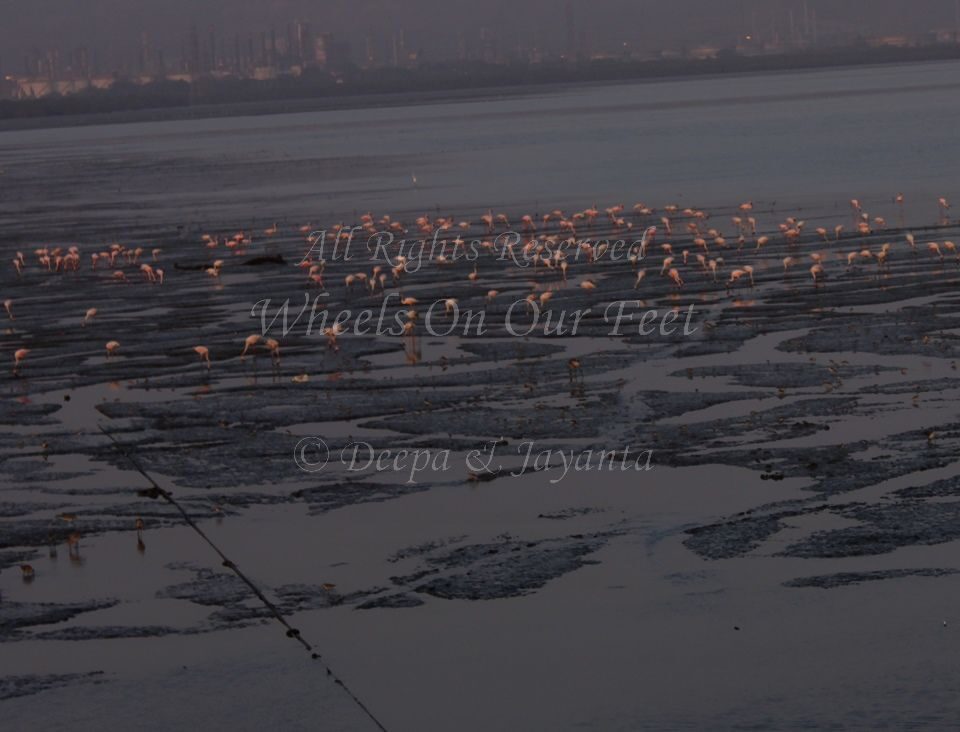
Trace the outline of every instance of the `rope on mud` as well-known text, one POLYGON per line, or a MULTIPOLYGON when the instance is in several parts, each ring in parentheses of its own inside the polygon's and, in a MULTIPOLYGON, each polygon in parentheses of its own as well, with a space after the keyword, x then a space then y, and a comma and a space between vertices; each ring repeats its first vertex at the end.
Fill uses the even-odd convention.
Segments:
POLYGON ((178 511, 186 523, 222 558, 222 565, 230 570, 246 584, 278 622, 287 629, 286 635, 300 643, 311 654, 311 658, 320 662, 326 672, 346 693, 353 701, 376 726, 381 732, 387 732, 385 727, 370 710, 322 658, 320 654, 314 651, 313 646, 302 637, 299 630, 290 625, 277 606, 267 598, 255 584, 219 547, 199 526, 170 492, 162 488, 146 471, 135 457, 110 433, 102 425, 98 425, 99 429, 109 438, 118 451, 151 485, 155 496, 161 497, 178 511))

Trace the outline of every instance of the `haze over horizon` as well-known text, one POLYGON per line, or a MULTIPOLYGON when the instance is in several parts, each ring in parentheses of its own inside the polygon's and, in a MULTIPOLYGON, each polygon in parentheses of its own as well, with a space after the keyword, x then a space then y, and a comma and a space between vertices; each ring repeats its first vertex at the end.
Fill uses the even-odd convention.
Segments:
POLYGON ((815 17, 818 32, 875 35, 957 29, 959 12, 957 0, 671 0, 528 0, 519 3, 496 0, 481 4, 458 0, 269 0, 165 0, 88 0, 82 10, 72 0, 34 0, 30 3, 0 0, 0 69, 19 69, 23 56, 32 50, 55 48, 63 51, 82 46, 98 49, 106 59, 127 54, 139 45, 145 32, 152 47, 176 52, 194 25, 206 34, 211 28, 224 40, 275 28, 280 32, 296 19, 310 23, 315 32, 331 32, 358 46, 367 36, 382 39, 403 30, 409 46, 424 50, 426 61, 451 57, 463 37, 474 38, 482 29, 505 48, 514 48, 521 43, 551 51, 562 50, 571 26, 592 50, 660 48, 680 44, 730 44, 742 33, 786 36, 815 17))

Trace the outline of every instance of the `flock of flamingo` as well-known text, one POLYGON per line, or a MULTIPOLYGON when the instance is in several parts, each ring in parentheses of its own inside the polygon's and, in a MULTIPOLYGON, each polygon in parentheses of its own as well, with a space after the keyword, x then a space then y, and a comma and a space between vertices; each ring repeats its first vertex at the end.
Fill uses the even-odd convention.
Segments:
MULTIPOLYGON (((576 273, 582 290, 597 289, 598 281, 592 277, 615 237, 630 243, 623 264, 631 269, 635 291, 644 286, 648 271, 641 265, 654 256, 659 264, 658 275, 679 291, 691 277, 726 292, 745 287, 755 288, 758 267, 745 261, 752 256, 759 258, 773 244, 783 245, 782 276, 806 261, 812 286, 819 287, 834 259, 849 269, 867 262, 883 272, 898 246, 916 253, 922 249, 942 262, 948 254, 960 264, 960 254, 954 241, 922 241, 902 227, 888 227, 885 218, 868 214, 857 199, 850 200, 851 227, 841 224, 828 229, 819 226, 805 236, 806 222, 792 215, 765 232, 759 226, 752 201, 739 204, 728 219, 733 231, 726 235, 705 210, 666 205, 659 211, 638 202, 629 213, 622 204, 599 210, 596 206, 569 214, 557 209, 542 215, 521 215, 515 228, 506 214, 487 212, 474 221, 444 216, 419 216, 409 226, 387 215, 377 219, 370 213, 363 214, 357 227, 340 223, 318 233, 310 224, 289 228, 294 240, 311 245, 296 266, 305 273, 304 287, 324 287, 328 262, 315 256, 318 243, 342 244, 360 231, 372 237, 387 231, 393 236, 442 239, 444 253, 430 257, 435 267, 452 267, 466 247, 464 236, 476 236, 481 254, 488 253, 491 261, 515 262, 518 255, 531 264, 533 273, 556 277, 564 283, 576 273), (516 237, 508 245, 512 257, 503 257, 495 242, 508 231, 516 237), (802 245, 814 243, 818 251, 802 252, 802 245), (876 244, 877 237, 894 236, 894 240, 876 244), (847 243, 854 248, 839 251, 847 243)), ((163 286, 166 280, 159 247, 127 246, 116 243, 88 255, 88 270, 103 273, 99 281, 115 285, 163 286)), ((398 251, 389 262, 374 263, 370 270, 347 273, 342 280, 342 296, 384 294, 424 270, 398 251)), ((79 245, 35 248, 32 259, 18 251, 11 263, 17 280, 42 276, 69 278, 84 269, 79 245)), ((254 246, 253 236, 241 231, 231 236, 203 234, 198 242, 211 258, 219 249, 233 256, 248 254, 254 246)), ((254 333, 245 338, 237 356, 242 360, 262 347, 268 352, 275 366, 280 364, 280 341, 254 333)), ((401 297, 399 303, 407 309, 403 335, 414 335, 418 318, 416 297, 401 297)), ((217 258, 201 268, 203 275, 220 284, 225 259, 217 258)), ((14 350, 13 374, 20 375, 32 349, 22 346, 14 350)), ((535 284, 527 302, 545 305, 555 292, 535 284)), ((335 349, 344 327, 336 324, 323 330, 330 348, 335 349)), ((195 345, 192 350, 207 369, 213 365, 209 346, 195 345)), ((943 196, 937 200, 941 226, 949 225, 950 203, 943 196)), ((262 232, 267 243, 275 244, 282 229, 276 223, 262 232)), ((113 339, 104 344, 107 359, 121 352, 121 341, 113 339)), ((85 309, 79 325, 87 326, 99 314, 98 306, 85 309)), ((15 320, 15 301, 9 298, 2 302, 8 319, 15 320)), ((475 260, 466 280, 475 283, 482 277, 475 260)), ((489 304, 501 294, 498 289, 488 289, 484 299, 489 304)), ((898 193, 893 199, 903 219, 904 196, 898 193)), ((457 298, 443 298, 448 313, 457 306, 457 298)))

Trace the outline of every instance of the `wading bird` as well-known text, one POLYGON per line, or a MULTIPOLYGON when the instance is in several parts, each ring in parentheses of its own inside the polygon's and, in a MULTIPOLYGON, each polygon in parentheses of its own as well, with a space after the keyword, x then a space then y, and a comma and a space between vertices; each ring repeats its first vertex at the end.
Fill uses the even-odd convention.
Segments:
POLYGON ((19 373, 21 365, 24 360, 30 352, 30 350, 25 348, 21 348, 14 352, 14 365, 13 372, 15 375, 19 373))
POLYGON ((205 363, 207 369, 211 369, 211 363, 209 354, 209 350, 206 346, 198 345, 193 347, 194 352, 198 355, 201 361, 205 363))
POLYGON ((257 334, 252 334, 247 337, 244 341, 244 346, 240 356, 241 363, 245 359, 246 355, 250 349, 254 347, 260 340, 260 336, 257 334))

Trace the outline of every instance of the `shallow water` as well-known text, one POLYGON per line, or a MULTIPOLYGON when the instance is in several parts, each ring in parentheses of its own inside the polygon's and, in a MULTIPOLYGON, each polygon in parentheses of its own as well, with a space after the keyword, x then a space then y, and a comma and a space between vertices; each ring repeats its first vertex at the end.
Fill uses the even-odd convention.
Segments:
POLYGON ((793 212, 830 203, 846 214, 845 200, 857 196, 873 209, 900 191, 908 196, 907 217, 924 221, 936 215, 935 199, 956 192, 954 172, 960 164, 951 121, 960 113, 956 77, 959 61, 581 87, 520 96, 401 107, 0 132, 3 237, 25 230, 42 237, 62 215, 65 228, 95 239, 140 226, 173 230, 178 225, 240 224, 253 218, 268 225, 273 219, 329 222, 358 211, 464 211, 486 206, 531 209, 641 201, 710 207, 752 199, 793 212))
MULTIPOLYGON (((98 429, 109 429, 278 606, 391 730, 754 728, 944 728, 960 711, 950 685, 960 510, 956 364, 960 356, 957 260, 930 256, 925 243, 959 237, 956 223, 938 220, 935 195, 950 195, 948 139, 955 63, 576 89, 504 100, 400 108, 2 133, 4 251, 23 250, 29 263, 22 278, 0 267, 0 283, 16 314, 2 335, 0 386, 0 642, 10 663, 0 678, 2 709, 14 727, 129 721, 157 730, 191 720, 236 727, 369 729, 365 719, 166 503, 137 492, 150 487, 98 429), (717 283, 690 260, 681 292, 658 273, 658 252, 639 291, 626 262, 573 263, 569 279, 482 259, 475 283, 466 262, 405 275, 398 289, 426 304, 446 297, 501 317, 510 300, 551 290, 548 311, 591 307, 578 337, 510 337, 498 326, 484 337, 342 336, 339 351, 297 329, 283 339, 279 365, 261 347, 242 361, 242 339, 258 329, 250 307, 263 298, 301 300, 302 222, 325 226, 359 208, 395 214, 439 203, 474 223, 492 202, 505 202, 513 219, 544 201, 716 203, 707 222, 730 237, 733 207, 753 197, 766 248, 715 249, 725 260, 717 283), (561 468, 471 481, 466 454, 497 439, 503 469, 519 471, 527 439, 546 450, 653 450, 652 471, 562 474, 561 468), (698 332, 690 338, 611 336, 600 314, 609 302, 639 296, 649 308, 696 307, 698 332), (336 455, 354 439, 384 450, 450 450, 450 470, 349 472, 336 455), (159 245, 167 282, 151 286, 125 264, 126 284, 85 258, 111 240, 159 245), (281 228, 239 257, 205 249, 198 232, 250 228, 253 219, 281 228), (811 228, 852 222, 847 199, 854 195, 890 223, 884 231, 823 243, 811 228), (31 253, 41 243, 78 241, 85 255, 80 273, 48 274, 31 253), (323 436, 334 458, 321 473, 299 471, 292 452, 303 435, 323 436), (845 265, 846 253, 892 243, 888 267, 845 265), (919 250, 908 247, 891 194, 904 191, 919 250), (798 243, 784 243, 776 224, 791 213, 809 220, 798 243), (722 284, 732 268, 754 265, 756 286, 730 290, 722 284), (188 268, 216 257, 226 260, 219 281, 188 268), (287 264, 247 267, 244 262, 267 251, 284 255, 287 264), (828 276, 815 287, 808 270, 818 251, 828 276), (31 348, 20 374, 11 375, 12 351, 31 348), (211 350, 209 371, 191 349, 200 342, 211 350), (37 575, 25 583, 16 566, 27 560, 37 575), (910 106, 936 110, 918 125, 910 106), (84 328, 79 323, 91 304, 100 311, 84 328), (109 339, 122 342, 117 356, 104 354, 109 339)), ((380 307, 381 297, 347 290, 343 277, 371 263, 328 263, 329 309, 380 307)))

